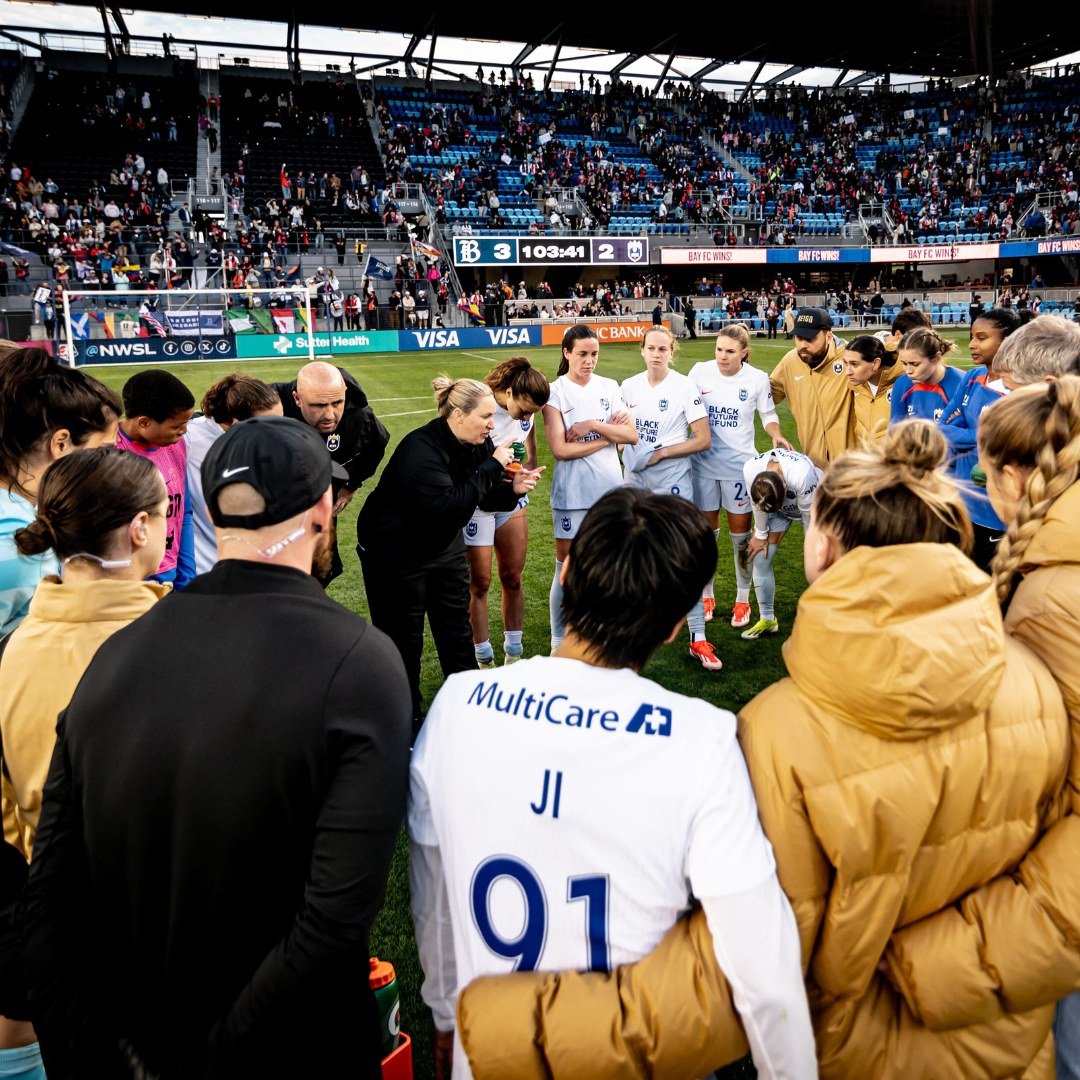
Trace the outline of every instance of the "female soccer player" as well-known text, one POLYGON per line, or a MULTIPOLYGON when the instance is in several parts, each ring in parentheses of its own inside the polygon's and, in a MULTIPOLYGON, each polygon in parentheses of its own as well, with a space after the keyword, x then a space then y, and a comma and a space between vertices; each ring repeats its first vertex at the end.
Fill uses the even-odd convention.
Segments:
MULTIPOLYGON (((529 497, 524 494, 515 509, 508 511, 489 511, 477 508, 464 530, 470 573, 470 615, 476 659, 481 668, 495 666, 494 651, 490 641, 487 600, 491 581, 493 551, 497 559, 502 592, 501 608, 504 631, 504 663, 514 663, 524 655, 522 642, 524 607, 521 577, 526 557, 528 530, 525 508, 529 497)), ((547 403, 550 392, 547 377, 522 357, 512 357, 494 367, 483 382, 491 388, 496 404, 492 441, 496 447, 510 441, 525 444, 526 450, 525 470, 536 469, 535 430, 532 417, 547 403)))
MULTIPOLYGON (((673 494, 692 501, 691 463, 693 456, 709 448, 711 438, 706 410, 696 387, 688 377, 671 370, 670 365, 678 348, 675 335, 663 325, 651 327, 643 337, 642 354, 647 370, 624 381, 621 388, 622 398, 630 412, 638 433, 638 444, 626 447, 623 458, 627 483, 661 494, 673 494)), ((713 647, 706 639, 703 602, 699 601, 689 613, 690 653, 706 670, 717 671, 723 667, 713 647)))
MULTIPOLYGON (((730 624, 737 629, 749 625, 751 573, 746 549, 750 537, 751 507, 743 476, 743 464, 755 455, 754 416, 757 412, 775 448, 793 449, 781 433, 767 374, 749 365, 749 333, 741 323, 722 328, 716 340, 715 360, 698 363, 688 372, 706 409, 711 430, 711 447, 692 458, 694 502, 705 512, 718 538, 720 508, 725 509, 733 550, 737 592, 730 624)), ((706 622, 712 619, 715 607, 714 583, 708 582, 703 599, 706 622)))
POLYGON ((988 570, 1005 528, 985 494, 971 488, 972 469, 978 464, 977 433, 979 419, 984 409, 1000 400, 1008 389, 993 371, 993 362, 1004 341, 1021 326, 1021 321, 1014 311, 994 307, 973 322, 970 349, 972 357, 978 366, 971 370, 946 407, 940 426, 950 448, 948 470, 959 482, 974 529, 974 542, 970 555, 983 570, 988 570))
POLYGON ((775 580, 773 562, 779 544, 793 521, 802 519, 804 530, 808 528, 813 494, 823 474, 807 456, 794 451, 775 448, 746 462, 744 466, 744 483, 753 507, 754 533, 747 546, 747 555, 753 566, 753 582, 759 609, 759 620, 741 635, 745 640, 778 633, 779 627, 775 614, 775 580))
POLYGON ((562 358, 543 416, 547 438, 556 463, 552 482, 551 503, 556 553, 556 566, 549 598, 551 622, 551 644, 553 653, 562 642, 563 632, 561 574, 573 539, 587 511, 604 493, 623 482, 617 445, 637 443, 638 433, 621 397, 618 382, 595 374, 599 348, 596 331, 584 323, 568 328, 562 340, 562 358))
POLYGON ((932 329, 920 327, 910 331, 899 340, 898 358, 904 370, 893 389, 890 424, 903 419, 920 418, 939 422, 949 401, 965 378, 961 371, 944 363, 944 356, 957 346, 932 329))

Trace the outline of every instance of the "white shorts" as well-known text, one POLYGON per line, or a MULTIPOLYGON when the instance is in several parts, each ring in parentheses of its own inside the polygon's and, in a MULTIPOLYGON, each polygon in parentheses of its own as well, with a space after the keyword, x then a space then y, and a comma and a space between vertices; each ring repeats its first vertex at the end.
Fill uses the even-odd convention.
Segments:
POLYGON ((775 512, 768 515, 767 527, 769 534, 781 534, 786 533, 792 523, 792 519, 781 513, 775 512))
POLYGON ((561 509, 552 507, 553 532, 555 540, 569 540, 575 538, 589 509, 561 509))
POLYGON ((499 511, 491 512, 477 509, 463 530, 465 545, 472 547, 489 547, 494 546, 495 532, 528 504, 528 496, 524 495, 513 510, 506 512, 499 511))
POLYGON ((752 511, 748 492, 743 477, 734 477, 723 480, 694 477, 694 504, 703 511, 717 511, 722 507, 726 512, 734 514, 746 514, 752 511))

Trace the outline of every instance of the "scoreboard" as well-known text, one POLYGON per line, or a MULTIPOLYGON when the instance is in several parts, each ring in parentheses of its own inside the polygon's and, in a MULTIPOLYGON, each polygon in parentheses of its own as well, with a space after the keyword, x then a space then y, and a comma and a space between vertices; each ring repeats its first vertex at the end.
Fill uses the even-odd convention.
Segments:
POLYGON ((649 240, 642 237, 480 236, 482 237, 454 237, 454 264, 460 267, 558 265, 573 266, 611 265, 616 266, 649 264, 649 240))

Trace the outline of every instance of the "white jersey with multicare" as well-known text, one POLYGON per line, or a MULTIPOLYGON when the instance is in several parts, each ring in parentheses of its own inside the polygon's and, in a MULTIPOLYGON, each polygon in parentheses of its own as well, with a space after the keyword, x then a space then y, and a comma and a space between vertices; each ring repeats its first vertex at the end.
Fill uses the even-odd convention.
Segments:
MULTIPOLYGON (((807 455, 779 448, 775 448, 752 458, 745 463, 743 471, 744 482, 748 493, 755 477, 766 470, 771 461, 779 463, 785 486, 785 501, 780 510, 774 515, 792 521, 802 520, 804 527, 808 527, 813 494, 823 475, 807 455)), ((755 536, 763 540, 769 533, 768 520, 772 515, 754 508, 753 512, 755 536)))
MULTIPOLYGON (((622 482, 622 471, 617 448, 613 443, 586 457, 556 462, 550 500, 551 507, 561 509, 588 509, 608 491, 622 482)), ((566 432, 576 423, 590 419, 607 424, 615 414, 628 411, 621 397, 618 383, 614 380, 593 374, 583 388, 564 375, 558 378, 551 384, 548 405, 560 411, 566 432)), ((586 438, 585 442, 601 439, 594 433, 586 438)))
POLYGON ((735 733, 735 717, 698 699, 671 692, 627 669, 602 669, 573 659, 535 657, 506 668, 450 675, 432 705, 412 755, 408 826, 413 842, 439 849, 449 908, 454 955, 424 958, 426 974, 433 963, 456 964, 456 986, 463 987, 476 977, 531 970, 609 970, 649 954, 695 897, 708 898, 738 894, 769 878, 775 862, 759 826, 754 797, 735 733))
POLYGON ((674 446, 687 441, 689 425, 707 415, 694 383, 686 376, 670 370, 665 378, 655 386, 649 383, 647 370, 624 381, 621 387, 622 397, 634 421, 638 434, 638 444, 622 448, 627 482, 661 493, 671 493, 692 499, 691 463, 693 455, 665 460, 651 466, 646 466, 649 457, 659 448, 674 446))
POLYGON ((778 423, 768 375, 745 362, 737 374, 730 376, 721 374, 716 362, 711 360, 696 364, 688 375, 697 387, 709 419, 712 439, 710 449, 693 457, 694 476, 704 479, 728 481, 741 479, 743 463, 756 453, 754 413, 760 414, 763 424, 778 423))

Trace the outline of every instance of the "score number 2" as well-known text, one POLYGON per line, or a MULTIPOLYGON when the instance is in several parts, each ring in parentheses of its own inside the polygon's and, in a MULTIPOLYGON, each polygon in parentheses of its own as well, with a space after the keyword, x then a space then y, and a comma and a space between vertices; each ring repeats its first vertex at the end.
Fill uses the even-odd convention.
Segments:
MULTIPOLYGON (((475 925, 486 946, 498 957, 515 961, 514 971, 537 970, 545 947, 547 931, 547 900, 543 885, 531 867, 512 856, 493 856, 483 861, 474 873, 470 889, 470 904, 475 925), (501 937, 492 924, 490 912, 490 892, 495 882, 503 878, 513 881, 521 891, 525 910, 524 925, 518 937, 511 939, 501 937)), ((608 941, 609 901, 609 883, 607 875, 570 876, 567 880, 567 902, 585 901, 586 968, 591 971, 610 971, 610 957, 608 941)))

